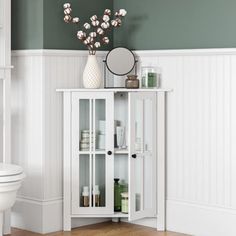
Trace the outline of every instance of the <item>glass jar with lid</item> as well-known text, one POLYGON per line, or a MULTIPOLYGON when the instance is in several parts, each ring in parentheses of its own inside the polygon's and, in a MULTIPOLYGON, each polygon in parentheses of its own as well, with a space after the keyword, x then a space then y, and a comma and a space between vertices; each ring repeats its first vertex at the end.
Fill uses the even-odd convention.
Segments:
POLYGON ((152 66, 145 66, 141 68, 142 86, 142 88, 159 88, 160 86, 160 79, 161 75, 160 68, 152 66))
POLYGON ((125 214, 128 214, 128 203, 129 201, 128 192, 123 192, 125 193, 121 193, 121 212, 125 214))

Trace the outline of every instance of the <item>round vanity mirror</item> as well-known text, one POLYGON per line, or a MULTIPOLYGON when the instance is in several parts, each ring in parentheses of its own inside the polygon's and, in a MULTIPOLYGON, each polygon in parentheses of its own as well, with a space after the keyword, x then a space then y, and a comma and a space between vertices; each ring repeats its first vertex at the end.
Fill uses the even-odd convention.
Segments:
POLYGON ((132 71, 135 65, 136 61, 135 62, 135 57, 132 51, 126 48, 122 47, 118 47, 113 49, 107 54, 106 61, 106 65, 109 71, 114 74, 119 76, 123 76, 126 75, 132 71))

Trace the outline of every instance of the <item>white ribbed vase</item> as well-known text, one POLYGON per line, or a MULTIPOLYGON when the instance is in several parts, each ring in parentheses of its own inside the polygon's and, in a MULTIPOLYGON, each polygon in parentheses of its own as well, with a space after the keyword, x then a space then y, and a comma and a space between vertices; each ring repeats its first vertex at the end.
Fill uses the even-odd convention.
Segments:
POLYGON ((95 89, 100 87, 102 83, 102 77, 101 70, 98 64, 97 60, 96 55, 88 55, 87 63, 86 64, 83 74, 83 82, 84 88, 86 88, 95 89))

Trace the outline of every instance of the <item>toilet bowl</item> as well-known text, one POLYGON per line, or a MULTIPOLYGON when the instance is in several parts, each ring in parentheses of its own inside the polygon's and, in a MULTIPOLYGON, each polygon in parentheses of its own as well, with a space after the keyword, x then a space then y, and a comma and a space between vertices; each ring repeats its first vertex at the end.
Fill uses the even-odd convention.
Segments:
POLYGON ((20 188, 22 181, 25 177, 23 170, 20 166, 2 163, 0 163, 0 236, 2 236, 3 220, 3 212, 11 208, 14 204, 16 200, 16 194, 18 189, 20 188))

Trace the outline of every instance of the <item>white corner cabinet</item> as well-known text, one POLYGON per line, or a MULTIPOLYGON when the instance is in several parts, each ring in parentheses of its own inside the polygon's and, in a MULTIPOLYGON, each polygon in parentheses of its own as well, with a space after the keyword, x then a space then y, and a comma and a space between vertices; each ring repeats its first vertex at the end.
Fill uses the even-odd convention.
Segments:
POLYGON ((71 231, 71 218, 84 218, 88 217, 95 218, 125 218, 129 221, 133 221, 145 218, 157 218, 156 228, 159 230, 165 230, 165 110, 165 100, 166 94, 169 90, 162 89, 150 90, 132 90, 122 89, 118 90, 106 89, 93 90, 77 89, 72 90, 68 89, 56 90, 63 93, 64 101, 64 231, 71 231), (114 212, 114 178, 119 178, 124 184, 128 193, 128 213, 114 212), (124 138, 120 139, 119 130, 116 135, 117 126, 119 126, 124 138))

